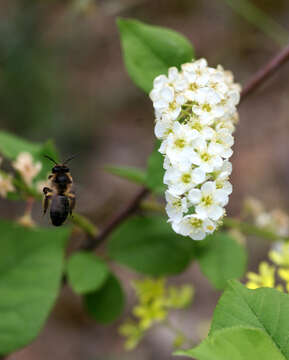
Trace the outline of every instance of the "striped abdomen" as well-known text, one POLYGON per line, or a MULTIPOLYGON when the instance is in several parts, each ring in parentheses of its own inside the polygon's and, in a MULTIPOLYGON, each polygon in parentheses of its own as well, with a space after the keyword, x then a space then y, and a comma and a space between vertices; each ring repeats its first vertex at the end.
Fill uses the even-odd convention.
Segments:
POLYGON ((52 198, 51 202, 50 211, 50 215, 52 223, 55 226, 59 226, 63 224, 67 217, 69 212, 69 201, 67 196, 61 195, 54 195, 52 198))

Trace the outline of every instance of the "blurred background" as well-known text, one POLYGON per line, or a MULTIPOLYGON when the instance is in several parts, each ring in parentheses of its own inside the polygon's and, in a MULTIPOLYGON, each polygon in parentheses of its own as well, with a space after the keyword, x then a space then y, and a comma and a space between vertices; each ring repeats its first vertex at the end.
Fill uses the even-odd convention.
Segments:
MULTIPOLYGON (((145 168, 147 158, 153 147, 153 111, 150 99, 132 84, 124 68, 115 20, 117 16, 131 17, 153 24, 171 28, 184 34, 194 45, 197 57, 206 57, 211 65, 221 64, 234 72, 237 81, 244 84, 254 72, 289 41, 289 2, 285 0, 232 1, 228 0, 85 0, 47 1, 1 0, 0 8, 0 127, 33 141, 54 140, 63 158, 80 151, 79 157, 70 165, 77 190, 77 211, 87 216, 101 227, 116 212, 122 208, 137 193, 137 186, 106 173, 103 169, 106 164, 129 165, 145 168)), ((269 209, 276 208, 289 209, 289 162, 288 155, 289 117, 289 62, 240 106, 240 122, 237 129, 234 149, 232 182, 234 189, 227 212, 232 216, 238 216, 246 196, 258 197, 269 209)), ((45 327, 36 341, 26 348, 10 356, 9 360, 61 360, 134 359, 159 360, 171 358, 173 336, 165 329, 159 328, 150 334, 133 353, 124 352, 122 338, 116 333, 119 323, 105 327, 98 325, 85 314, 80 299, 66 287, 62 292, 45 327)), ((192 265, 184 274, 171 280, 175 283, 191 282, 196 288, 195 302, 191 309, 173 314, 173 321, 197 342, 204 336, 220 293, 213 290, 196 266, 192 265)), ((268 243, 248 237, 249 268, 255 270, 259 261, 267 255, 268 243)), ((15 219, 22 214, 25 205, 0 199, 0 217, 15 219)), ((118 267, 117 272, 127 290, 127 314, 134 300, 129 281, 135 274, 118 267)), ((34 208, 34 218, 48 225, 48 220, 41 220, 40 205, 34 208)))

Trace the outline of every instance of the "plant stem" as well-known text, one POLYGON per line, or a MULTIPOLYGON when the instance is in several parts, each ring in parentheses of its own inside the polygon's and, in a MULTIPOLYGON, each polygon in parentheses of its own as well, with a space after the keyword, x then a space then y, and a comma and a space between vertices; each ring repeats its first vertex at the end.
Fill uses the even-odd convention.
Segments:
POLYGON ((240 102, 244 101, 250 93, 257 89, 261 84, 277 70, 287 61, 289 60, 289 43, 286 47, 275 56, 258 71, 255 73, 244 87, 241 93, 241 98, 240 102))
POLYGON ((148 212, 159 212, 165 214, 165 210, 164 206, 156 201, 143 201, 140 205, 140 209, 141 209, 148 212))
POLYGON ((85 244, 82 247, 83 250, 92 250, 100 245, 115 228, 125 220, 137 211, 142 200, 148 195, 150 191, 146 188, 142 188, 135 196, 132 200, 120 213, 116 215, 100 233, 96 237, 92 238, 85 244))
POLYGON ((72 223, 76 226, 80 228, 88 235, 92 237, 96 237, 99 232, 98 228, 89 220, 84 216, 77 213, 74 213, 71 219, 72 223))
POLYGON ((32 210, 35 200, 34 198, 30 196, 30 197, 27 198, 26 201, 25 213, 26 215, 30 215, 32 211, 32 210))

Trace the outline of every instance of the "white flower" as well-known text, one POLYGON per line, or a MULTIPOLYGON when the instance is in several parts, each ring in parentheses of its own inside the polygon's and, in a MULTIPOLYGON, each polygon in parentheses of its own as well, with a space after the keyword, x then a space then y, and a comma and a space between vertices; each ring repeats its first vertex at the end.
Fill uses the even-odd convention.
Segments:
POLYGON ((228 194, 224 190, 216 189, 216 182, 208 181, 201 186, 201 189, 193 189, 189 191, 188 197, 189 201, 195 206, 196 213, 203 219, 208 218, 215 220, 219 220, 223 216, 224 212, 223 206, 225 206, 228 202, 228 194))
POLYGON ((179 93, 185 90, 188 84, 184 77, 182 73, 179 73, 178 69, 176 67, 172 67, 168 69, 168 83, 174 88, 177 93, 179 93))
POLYGON ((194 113, 198 115, 203 122, 207 124, 214 120, 216 117, 220 117, 226 112, 223 106, 217 104, 221 103, 221 98, 219 94, 214 90, 208 87, 204 87, 199 89, 196 91, 195 100, 198 104, 193 105, 192 109, 194 113))
POLYGON ((224 98, 229 90, 229 87, 227 83, 223 72, 221 71, 216 71, 211 74, 209 81, 209 86, 215 90, 218 94, 221 94, 222 98, 224 98))
POLYGON ((186 167, 191 165, 192 163, 191 159, 192 155, 192 145, 193 141, 197 138, 199 134, 197 130, 191 129, 188 125, 184 125, 177 122, 175 122, 171 133, 170 133, 165 141, 163 141, 160 151, 161 153, 166 154, 170 161, 172 165, 179 164, 180 167, 186 167))
POLYGON ((217 180, 215 181, 216 185, 216 188, 220 190, 222 190, 228 195, 230 195, 232 193, 233 189, 232 185, 229 181, 221 180, 217 180))
POLYGON ((210 146, 207 141, 201 138, 199 138, 195 141, 194 148, 195 152, 193 153, 192 154, 192 158, 191 156, 192 163, 200 167, 204 172, 208 172, 209 173, 221 167, 223 163, 223 161, 220 155, 216 153, 214 148, 210 147, 210 146))
POLYGON ((232 164, 228 161, 224 161, 221 167, 214 171, 213 176, 216 181, 223 181, 227 180, 230 175, 231 175, 232 171, 232 164))
POLYGON ((150 93, 150 97, 153 102, 156 112, 163 112, 163 116, 165 114, 168 120, 176 120, 181 111, 181 107, 186 101, 185 97, 177 94, 177 91, 181 91, 186 87, 186 83, 183 78, 183 76, 179 74, 177 68, 169 68, 168 77, 161 75, 155 78, 153 90, 150 93))
POLYGON ((13 167, 19 172, 25 183, 29 186, 32 184, 32 181, 37 175, 40 171, 43 165, 39 162, 33 163, 33 158, 31 154, 26 152, 21 152, 18 156, 15 162, 12 163, 13 167))
MULTIPOLYGON (((162 82, 162 76, 163 75, 159 76, 160 86, 159 86, 151 91, 150 96, 150 97, 153 102, 155 109, 160 111, 163 110, 167 110, 170 106, 170 102, 171 104, 174 100, 174 91, 173 87, 166 84, 162 82)), ((155 82, 157 79, 156 77, 155 82)))
POLYGON ((166 207, 166 211, 170 219, 174 222, 178 222, 182 219, 183 215, 184 212, 185 214, 188 210, 187 203, 187 199, 184 197, 176 196, 172 194, 168 191, 166 191, 165 194, 166 199, 167 203, 166 207))
POLYGON ((9 175, 0 174, 0 196, 4 198, 7 196, 7 193, 15 191, 15 189, 13 183, 12 177, 9 175))
POLYGON ((193 130, 197 130, 199 132, 199 136, 203 139, 205 140, 209 140, 213 138, 215 134, 215 130, 210 126, 206 125, 207 124, 202 123, 198 117, 193 117, 189 120, 188 124, 193 130))
POLYGON ((203 240, 206 236, 207 233, 211 233, 215 230, 216 226, 212 220, 201 218, 200 216, 196 214, 191 214, 193 215, 187 215, 178 223, 173 223, 173 228, 175 232, 184 236, 189 236, 194 240, 203 240))
POLYGON ((171 133, 174 122, 170 120, 157 120, 155 126, 154 131, 157 138, 160 139, 164 139, 171 133))
POLYGON ((174 167, 169 167, 166 171, 164 178, 164 183, 169 186, 169 191, 174 195, 181 195, 188 191, 196 185, 202 183, 205 179, 205 173, 199 168, 192 169, 191 167, 182 170, 174 167))
POLYGON ((215 132, 214 136, 209 146, 210 147, 210 151, 215 153, 226 159, 227 159, 231 156, 233 152, 231 148, 232 147, 234 143, 234 139, 233 137, 227 129, 219 129, 221 130, 215 132))
POLYGON ((166 86, 169 86, 173 88, 177 91, 182 91, 186 88, 187 84, 183 76, 178 70, 176 67, 170 67, 168 71, 168 78, 164 75, 160 75, 155 78, 154 81, 153 85, 153 89, 150 94, 151 99, 154 100, 154 97, 157 91, 159 91, 166 86))
POLYGON ((187 63, 182 65, 182 69, 184 76, 188 83, 189 84, 188 91, 191 91, 192 93, 197 89, 202 86, 205 86, 208 82, 210 78, 210 75, 207 66, 207 62, 205 59, 201 59, 191 63, 187 63))
POLYGON ((236 117, 234 114, 227 117, 223 117, 219 119, 216 121, 215 126, 215 131, 217 132, 222 129, 226 129, 231 135, 235 130, 235 125, 236 117))

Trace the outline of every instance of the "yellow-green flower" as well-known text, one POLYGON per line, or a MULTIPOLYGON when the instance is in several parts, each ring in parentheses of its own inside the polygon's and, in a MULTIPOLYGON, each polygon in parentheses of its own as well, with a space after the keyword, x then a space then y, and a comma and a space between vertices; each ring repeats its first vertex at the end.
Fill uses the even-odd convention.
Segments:
POLYGON ((144 334, 143 330, 140 328, 138 324, 131 321, 130 321, 123 323, 119 328, 119 333, 125 337, 126 337, 125 346, 126 350, 131 350, 135 348, 138 344, 142 338, 144 334))
POLYGON ((278 271, 278 273, 279 277, 285 281, 286 283, 286 289, 288 293, 289 291, 289 270, 288 268, 284 269, 286 268, 280 268, 278 271))
MULTIPOLYGON (((178 288, 173 286, 165 287, 166 281, 164 278, 156 279, 146 278, 148 279, 134 281, 133 283, 138 299, 138 304, 133 309, 133 314, 138 322, 126 321, 119 329, 120 334, 126 337, 125 348, 129 350, 135 348, 145 334, 145 332, 155 324, 166 320, 168 316, 168 310, 171 308, 179 309, 187 306, 191 303, 193 295, 193 287, 188 285, 178 288)), ((180 332, 175 340, 175 343, 179 348, 184 339, 180 332)))
POLYGON ((167 316, 167 311, 165 308, 164 303, 164 299, 160 298, 161 299, 156 299, 153 301, 147 304, 141 304, 133 308, 133 313, 136 317, 140 319, 139 324, 142 329, 147 329, 153 325, 154 323, 163 321, 167 316))
POLYGON ((252 272, 248 272, 247 275, 248 280, 249 280, 246 285, 248 289, 254 289, 262 287, 265 287, 274 288, 275 284, 275 268, 274 266, 270 266, 267 262, 261 262, 259 266, 259 274, 254 273, 252 272))
POLYGON ((143 303, 147 303, 157 298, 161 298, 164 296, 165 290, 165 279, 162 278, 158 279, 152 279, 146 278, 148 279, 140 280, 135 280, 133 283, 135 290, 140 302, 143 303))
POLYGON ((289 244, 282 243, 280 251, 273 250, 269 252, 269 257, 276 265, 289 268, 289 244))
POLYGON ((180 309, 189 306, 192 301, 193 296, 194 294, 194 290, 192 286, 188 285, 185 285, 180 288, 175 288, 177 287, 172 286, 168 288, 168 295, 166 298, 166 306, 169 308, 173 308, 180 309))

